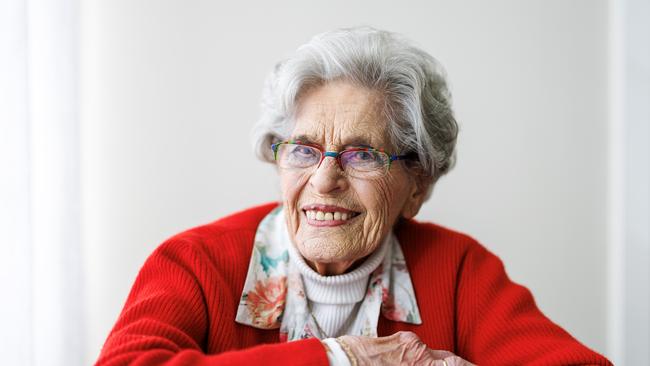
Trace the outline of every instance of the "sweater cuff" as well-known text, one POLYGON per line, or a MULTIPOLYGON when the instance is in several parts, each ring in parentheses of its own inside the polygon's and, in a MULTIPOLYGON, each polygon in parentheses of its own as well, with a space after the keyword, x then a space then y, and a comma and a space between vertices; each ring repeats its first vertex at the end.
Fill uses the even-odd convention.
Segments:
POLYGON ((321 341, 327 346, 327 356, 330 366, 351 366, 350 360, 344 351, 339 344, 334 338, 326 338, 321 341))

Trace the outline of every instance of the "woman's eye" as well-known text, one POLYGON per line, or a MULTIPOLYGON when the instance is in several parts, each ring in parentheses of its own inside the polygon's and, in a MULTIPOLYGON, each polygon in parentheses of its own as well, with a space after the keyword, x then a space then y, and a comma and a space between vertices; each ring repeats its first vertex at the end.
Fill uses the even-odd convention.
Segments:
POLYGON ((373 161, 375 160, 375 156, 373 153, 365 151, 357 151, 356 153, 355 151, 352 157, 352 161, 361 162, 366 162, 373 161))
POLYGON ((294 149, 294 154, 306 156, 309 156, 314 155, 313 149, 303 146, 299 146, 294 149))
POLYGON ((291 152, 291 155, 293 159, 307 160, 312 160, 318 158, 318 152, 313 148, 306 146, 295 146, 291 152))

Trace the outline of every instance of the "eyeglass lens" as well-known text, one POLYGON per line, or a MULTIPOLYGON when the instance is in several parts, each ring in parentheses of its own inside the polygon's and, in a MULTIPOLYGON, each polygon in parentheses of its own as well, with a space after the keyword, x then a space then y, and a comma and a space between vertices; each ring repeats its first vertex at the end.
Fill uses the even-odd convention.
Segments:
MULTIPOLYGON (((339 160, 344 172, 351 176, 366 178, 371 178, 381 176, 386 172, 388 166, 389 160, 388 156, 384 153, 378 151, 363 149, 352 149, 341 152, 339 160)), ((322 151, 314 147, 300 144, 283 143, 276 146, 276 159, 279 165, 284 168, 295 169, 304 169, 318 165, 321 161, 322 151)))

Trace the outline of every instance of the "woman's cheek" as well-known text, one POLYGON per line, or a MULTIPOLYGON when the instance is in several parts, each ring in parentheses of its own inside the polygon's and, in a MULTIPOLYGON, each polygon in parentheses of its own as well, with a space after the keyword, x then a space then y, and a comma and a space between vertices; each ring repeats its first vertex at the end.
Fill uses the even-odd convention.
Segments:
POLYGON ((298 202, 300 189, 300 180, 290 174, 284 173, 281 178, 281 187, 283 200, 288 210, 290 208, 292 209, 296 207, 298 202))
POLYGON ((283 202, 286 212, 288 228, 289 228, 290 234, 293 238, 300 230, 301 224, 302 211, 300 208, 301 200, 300 202, 301 196, 304 192, 307 184, 309 175, 303 174, 292 174, 286 171, 281 173, 281 186, 283 202))
POLYGON ((377 195, 378 192, 368 185, 357 188, 357 192, 361 201, 365 209, 366 213, 362 227, 361 240, 366 243, 365 245, 375 246, 381 236, 382 221, 382 206, 381 197, 377 195))
POLYGON ((396 203, 392 201, 394 197, 393 195, 394 191, 390 189, 391 187, 391 181, 388 179, 384 179, 375 182, 372 192, 372 203, 374 216, 372 224, 370 227, 371 233, 369 233, 373 238, 373 240, 379 240, 388 230, 391 225, 391 215, 392 207, 390 207, 396 203))
POLYGON ((288 228, 291 236, 297 231, 299 225, 298 223, 299 218, 297 210, 297 202, 298 196, 294 186, 291 182, 290 178, 285 174, 281 174, 281 191, 283 204, 285 211, 285 215, 287 223, 288 228))

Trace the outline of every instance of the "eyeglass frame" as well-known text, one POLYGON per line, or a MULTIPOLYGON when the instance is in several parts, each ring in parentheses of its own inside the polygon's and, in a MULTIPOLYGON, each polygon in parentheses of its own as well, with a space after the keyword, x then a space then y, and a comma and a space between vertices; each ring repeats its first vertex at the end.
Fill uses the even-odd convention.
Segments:
POLYGON ((271 148, 273 152, 274 161, 278 162, 277 155, 280 145, 287 144, 308 146, 316 149, 321 152, 321 157, 318 163, 313 165, 318 169, 326 157, 331 157, 335 159, 341 171, 346 172, 342 165, 341 158, 342 153, 359 151, 364 152, 376 152, 384 154, 388 157, 388 161, 386 171, 382 176, 389 172, 392 162, 398 160, 411 160, 413 153, 401 155, 387 153, 383 148, 363 147, 357 147, 349 148, 339 151, 327 151, 321 146, 317 144, 303 142, 299 140, 287 140, 271 144, 271 148))

